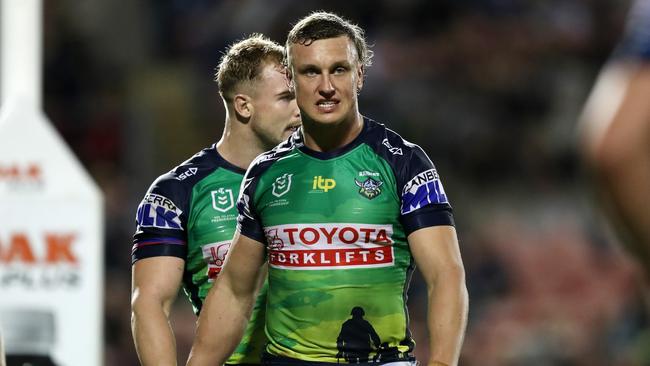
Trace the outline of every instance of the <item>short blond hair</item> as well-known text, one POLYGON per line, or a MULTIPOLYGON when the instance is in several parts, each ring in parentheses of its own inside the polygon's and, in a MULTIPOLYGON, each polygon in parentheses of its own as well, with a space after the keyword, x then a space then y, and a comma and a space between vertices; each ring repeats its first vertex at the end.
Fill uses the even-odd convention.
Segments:
POLYGON ((230 45, 226 50, 221 59, 215 75, 215 80, 219 87, 219 92, 224 99, 229 102, 232 101, 236 90, 241 84, 250 83, 258 78, 264 65, 269 62, 276 63, 279 65, 284 65, 284 50, 282 46, 259 33, 255 33, 230 45))

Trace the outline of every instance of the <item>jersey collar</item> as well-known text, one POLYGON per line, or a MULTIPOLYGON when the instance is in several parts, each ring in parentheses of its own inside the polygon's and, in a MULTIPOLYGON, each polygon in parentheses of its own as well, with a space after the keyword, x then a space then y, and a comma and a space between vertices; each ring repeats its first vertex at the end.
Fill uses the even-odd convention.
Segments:
POLYGON ((224 158, 221 155, 218 151, 216 147, 216 142, 208 149, 208 154, 213 157, 217 161, 219 162, 218 166, 220 166, 235 173, 243 175, 246 173, 246 169, 243 169, 229 162, 224 158))
POLYGON ((304 138, 305 137, 301 136, 303 143, 298 149, 307 155, 322 160, 326 160, 338 157, 345 154, 355 148, 362 143, 369 127, 369 123, 366 117, 363 117, 363 126, 361 131, 355 139, 348 144, 339 148, 332 150, 324 152, 316 151, 311 149, 304 145, 304 138))

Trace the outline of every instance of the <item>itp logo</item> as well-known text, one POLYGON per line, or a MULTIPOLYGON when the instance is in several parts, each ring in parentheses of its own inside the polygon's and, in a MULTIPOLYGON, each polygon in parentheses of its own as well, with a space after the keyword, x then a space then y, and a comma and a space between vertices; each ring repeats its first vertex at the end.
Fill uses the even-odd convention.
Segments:
POLYGON ((329 178, 325 178, 321 176, 314 176, 313 181, 313 185, 312 189, 317 190, 315 189, 319 189, 324 192, 328 192, 330 190, 335 188, 336 186, 336 181, 333 179, 329 178))

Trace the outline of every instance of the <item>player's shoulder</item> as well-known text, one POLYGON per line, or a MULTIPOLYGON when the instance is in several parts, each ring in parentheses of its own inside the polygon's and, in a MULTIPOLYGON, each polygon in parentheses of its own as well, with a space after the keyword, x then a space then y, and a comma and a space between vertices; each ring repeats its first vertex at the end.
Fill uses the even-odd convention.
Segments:
POLYGON ((304 144, 301 132, 300 130, 293 133, 289 139, 281 143, 271 150, 263 153, 257 156, 250 165, 246 174, 246 179, 250 179, 261 175, 266 171, 274 164, 283 158, 296 151, 300 147, 304 145, 304 144))
POLYGON ((384 124, 368 118, 366 118, 367 131, 365 143, 371 146, 375 152, 392 162, 401 163, 409 161, 415 157, 422 158, 427 156, 421 147, 407 140, 397 133, 389 128, 384 124))
POLYGON ((216 151, 214 145, 200 151, 188 159, 179 164, 169 171, 159 176, 154 180, 149 189, 147 194, 159 194, 171 199, 178 199, 189 194, 195 184, 224 164, 223 160, 216 151))

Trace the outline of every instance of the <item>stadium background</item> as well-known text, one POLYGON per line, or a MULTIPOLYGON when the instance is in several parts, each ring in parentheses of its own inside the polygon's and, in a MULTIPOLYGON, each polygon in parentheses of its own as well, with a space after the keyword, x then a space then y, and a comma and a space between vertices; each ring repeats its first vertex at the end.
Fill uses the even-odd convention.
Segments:
MULTIPOLYGON (((363 26, 376 55, 360 99, 362 113, 386 124, 425 149, 436 164, 454 208, 470 294, 470 319, 461 365, 650 365, 650 334, 635 264, 617 247, 596 213, 576 151, 576 120, 597 73, 620 37, 629 1, 605 0, 489 0, 237 1, 179 0, 157 1, 60 0, 44 2, 44 108, 49 117, 104 191, 106 206, 105 360, 107 365, 138 365, 130 334, 130 252, 136 207, 152 179, 219 138, 225 114, 212 77, 221 52, 227 44, 253 32, 261 32, 282 43, 291 24, 311 10, 333 10, 363 26)), ((424 313, 427 291, 416 277, 410 289, 411 329, 419 342, 416 352, 422 361, 427 353, 424 313)), ((191 344, 195 320, 184 298, 176 303, 173 318, 181 359, 185 357, 191 344)))

